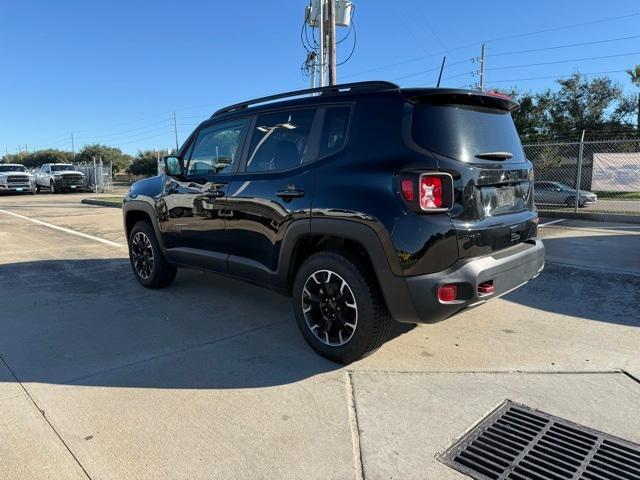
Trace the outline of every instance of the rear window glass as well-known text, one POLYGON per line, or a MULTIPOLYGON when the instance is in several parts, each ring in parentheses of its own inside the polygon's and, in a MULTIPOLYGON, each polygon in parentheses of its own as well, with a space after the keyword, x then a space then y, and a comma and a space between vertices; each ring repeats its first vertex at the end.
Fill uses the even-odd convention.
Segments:
POLYGON ((327 155, 337 152, 343 147, 346 138, 350 112, 350 107, 331 107, 326 110, 321 137, 319 154, 321 157, 327 155))
POLYGON ((417 144, 436 153, 462 161, 469 162, 481 161, 476 158, 475 154, 491 152, 510 152, 513 156, 511 162, 526 161, 516 128, 509 112, 495 109, 463 105, 441 105, 419 104, 414 107, 412 131, 413 137, 417 144))

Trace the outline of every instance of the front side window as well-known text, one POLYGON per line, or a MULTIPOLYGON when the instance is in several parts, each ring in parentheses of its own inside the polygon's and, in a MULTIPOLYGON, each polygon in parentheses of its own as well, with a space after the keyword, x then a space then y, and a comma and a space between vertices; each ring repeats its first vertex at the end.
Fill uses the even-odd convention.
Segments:
POLYGON ((284 170, 294 168, 302 163, 306 155, 309 138, 316 111, 315 109, 303 109, 267 114, 258 116, 252 136, 251 145, 245 171, 251 172, 284 170))
POLYGON ((243 131, 246 128, 247 120, 240 121, 207 127, 203 129, 199 132, 194 144, 187 167, 187 175, 196 176, 212 174, 231 173, 235 164, 238 159, 239 147, 243 131))
POLYGON ((326 109, 321 137, 319 155, 322 157, 336 152, 342 148, 345 142, 347 133, 347 129, 349 121, 350 107, 332 107, 326 109))

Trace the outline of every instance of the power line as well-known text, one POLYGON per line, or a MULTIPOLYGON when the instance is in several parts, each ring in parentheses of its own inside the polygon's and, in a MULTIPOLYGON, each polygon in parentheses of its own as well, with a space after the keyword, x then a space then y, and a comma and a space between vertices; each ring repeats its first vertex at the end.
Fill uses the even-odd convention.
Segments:
POLYGON ((604 59, 636 55, 640 55, 640 52, 629 52, 631 53, 626 53, 610 55, 591 57, 586 57, 580 58, 538 63, 515 65, 511 65, 496 67, 489 68, 486 70, 498 70, 514 68, 522 68, 527 67, 548 65, 584 61, 604 59))
MULTIPOLYGON (((555 27, 529 32, 494 38, 485 41, 485 43, 491 43, 505 40, 555 31, 606 22, 639 16, 640 12, 631 14, 606 18, 592 21, 574 24, 555 27)), ((347 78, 390 68, 401 65, 418 61, 422 61, 429 58, 441 56, 445 54, 480 45, 483 42, 474 42, 434 53, 435 54, 425 55, 384 65, 370 69, 342 76, 347 78)))
MULTIPOLYGON (((165 129, 170 127, 168 121, 167 124, 159 127, 157 127, 140 132, 135 133, 130 135, 118 136, 115 138, 111 138, 105 141, 109 143, 117 142, 121 140, 125 140, 147 134, 157 132, 165 129)), ((83 137, 82 142, 86 144, 98 139, 95 137, 83 137)))
MULTIPOLYGON (((489 83, 502 83, 513 82, 534 80, 551 79, 558 79, 570 77, 575 74, 568 74, 564 75, 556 75, 536 77, 532 77, 512 79, 493 80, 489 83)), ((605 74, 626 72, 626 70, 612 70, 608 71, 604 71, 585 73, 578 73, 583 76, 601 75, 605 74)))
MULTIPOLYGON (((156 126, 162 124, 168 124, 169 118, 150 123, 146 125, 134 128, 111 133, 107 134, 91 135, 76 135, 76 138, 83 139, 100 139, 108 137, 116 137, 122 135, 126 135, 132 132, 136 131, 149 129, 149 127, 156 126)), ((145 133, 144 131, 140 133, 145 133)))
POLYGON ((527 36, 550 32, 579 27, 612 21, 639 16, 640 16, 640 12, 635 12, 635 13, 601 19, 591 21, 568 25, 548 28, 531 32, 528 32, 499 37, 488 40, 485 42, 494 42, 527 36))
POLYGON ((560 45, 540 48, 521 50, 488 54, 487 57, 493 57, 526 53, 530 53, 535 52, 553 50, 581 46, 600 44, 613 42, 634 39, 640 38, 640 34, 635 36, 631 36, 614 38, 595 41, 584 42, 564 45, 560 45))
POLYGON ((126 141, 127 142, 116 142, 112 144, 118 146, 119 146, 137 142, 141 142, 141 141, 159 137, 162 136, 166 136, 164 135, 170 136, 173 134, 173 130, 167 130, 167 131, 154 135, 138 139, 126 141))
MULTIPOLYGON (((440 66, 436 67, 414 73, 393 78, 390 80, 399 80, 416 76, 440 70, 440 66)), ((447 67, 448 68, 465 63, 469 62, 472 60, 469 58, 462 60, 448 64, 447 67)))

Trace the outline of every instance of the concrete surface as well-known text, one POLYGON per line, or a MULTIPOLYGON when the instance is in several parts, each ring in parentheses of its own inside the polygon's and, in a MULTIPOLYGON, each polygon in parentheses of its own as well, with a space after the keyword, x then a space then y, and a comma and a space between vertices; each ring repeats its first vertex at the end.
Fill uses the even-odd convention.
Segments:
POLYGON ((184 479, 213 478, 343 479, 374 478, 460 478, 459 474, 437 462, 434 456, 476 423, 483 415, 507 398, 637 441, 640 428, 638 409, 640 390, 640 267, 637 253, 640 237, 638 226, 561 222, 541 227, 549 260, 544 274, 508 296, 435 325, 396 326, 393 337, 375 354, 346 368, 317 357, 302 340, 292 316, 289 299, 260 288, 209 273, 181 270, 174 285, 162 291, 148 291, 137 285, 129 269, 119 209, 80 205, 83 194, 0 197, 0 450, 0 478, 184 479), (64 232, 1 212, 15 213, 71 230, 64 232), (76 235, 73 231, 114 242, 110 245, 76 235))

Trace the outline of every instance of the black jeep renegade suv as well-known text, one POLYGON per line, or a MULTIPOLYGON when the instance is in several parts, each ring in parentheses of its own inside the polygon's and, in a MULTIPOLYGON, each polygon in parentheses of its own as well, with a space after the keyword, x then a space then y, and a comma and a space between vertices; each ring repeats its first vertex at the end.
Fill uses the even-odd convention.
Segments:
POLYGON ((537 236, 538 216, 533 204, 533 175, 531 163, 526 159, 510 114, 519 106, 502 94, 439 88, 404 89, 387 82, 366 82, 281 94, 235 105, 219 110, 195 130, 175 156, 165 158, 165 174, 135 183, 126 196, 123 211, 133 273, 141 284, 151 289, 170 285, 178 267, 199 267, 245 279, 292 296, 296 320, 307 342, 321 355, 339 362, 349 363, 376 349, 385 341, 392 319, 402 322, 435 322, 509 292, 539 274, 544 264, 544 248, 537 236))

